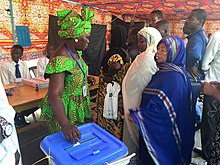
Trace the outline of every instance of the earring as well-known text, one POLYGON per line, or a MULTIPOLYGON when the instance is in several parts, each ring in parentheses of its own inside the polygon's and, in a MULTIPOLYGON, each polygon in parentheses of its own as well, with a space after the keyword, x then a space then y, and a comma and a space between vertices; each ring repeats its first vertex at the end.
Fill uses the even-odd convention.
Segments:
POLYGON ((78 39, 75 39, 76 44, 78 41, 78 39))

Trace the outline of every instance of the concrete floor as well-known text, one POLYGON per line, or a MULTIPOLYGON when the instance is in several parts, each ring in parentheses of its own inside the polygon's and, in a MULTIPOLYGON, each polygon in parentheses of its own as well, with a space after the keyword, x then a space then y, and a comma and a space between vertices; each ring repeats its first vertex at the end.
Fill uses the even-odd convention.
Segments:
MULTIPOLYGON (((26 131, 18 134, 18 136, 21 152, 22 157, 23 165, 31 165, 41 159, 45 157, 45 154, 41 151, 40 147, 40 143, 43 139, 43 138, 49 134, 48 131, 47 125, 46 124, 38 125, 32 129, 26 131)), ((37 164, 38 165, 46 165, 48 164, 47 161, 43 161, 37 164)))

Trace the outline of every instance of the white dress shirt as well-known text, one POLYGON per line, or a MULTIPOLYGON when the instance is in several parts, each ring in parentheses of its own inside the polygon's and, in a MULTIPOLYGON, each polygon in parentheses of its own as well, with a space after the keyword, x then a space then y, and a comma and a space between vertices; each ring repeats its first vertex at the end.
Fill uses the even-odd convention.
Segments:
POLYGON ((37 67, 38 75, 36 76, 40 77, 44 76, 44 74, 46 69, 47 63, 48 65, 49 60, 46 56, 42 56, 44 57, 39 58, 37 65, 37 67))
POLYGON ((205 72, 205 81, 220 81, 220 32, 215 32, 210 38, 210 39, 206 48, 206 52, 203 59, 202 66, 202 70, 206 71, 205 72))
MULTIPOLYGON (((2 141, 2 143, 0 143, 0 164, 3 165, 14 165, 15 163, 15 153, 18 149, 19 153, 20 153, 19 145, 17 135, 16 129, 14 125, 14 122, 15 110, 9 105, 6 94, 1 81, 0 82, 0 116, 7 120, 7 122, 11 123, 13 126, 13 131, 11 135, 7 138, 2 141)), ((21 153, 20 155, 20 160, 19 165, 22 165, 21 157, 21 153)))
MULTIPOLYGON (((2 81, 3 84, 5 85, 9 84, 14 83, 16 78, 15 73, 15 67, 16 63, 13 61, 4 63, 3 64, 1 67, 0 73, 2 81)), ((21 74, 21 78, 24 79, 30 78, 30 73, 27 65, 24 61, 20 60, 18 62, 19 65, 19 69, 21 74)))

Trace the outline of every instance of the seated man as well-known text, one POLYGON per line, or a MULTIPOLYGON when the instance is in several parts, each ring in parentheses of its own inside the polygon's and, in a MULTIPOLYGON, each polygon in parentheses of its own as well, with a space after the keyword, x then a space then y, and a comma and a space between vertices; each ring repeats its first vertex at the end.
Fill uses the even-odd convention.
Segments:
MULTIPOLYGON (((29 70, 27 65, 23 60, 22 62, 21 58, 23 54, 23 47, 20 45, 14 45, 11 50, 11 57, 12 61, 4 63, 3 64, 1 67, 0 71, 0 75, 2 80, 3 85, 5 85, 13 83, 22 82, 23 78, 24 79, 30 78, 30 75, 29 70)), ((15 118, 15 123, 16 127, 22 127, 30 123, 26 122, 24 116, 27 116, 34 112, 36 110, 28 110, 30 111, 25 111, 20 113, 16 113, 15 118)))
POLYGON ((54 46, 48 43, 46 46, 45 50, 46 56, 44 56, 40 58, 39 59, 37 65, 38 77, 43 77, 45 72, 46 67, 49 61, 51 55, 53 54, 54 50, 54 46))
POLYGON ((11 50, 11 55, 12 61, 4 63, 3 64, 1 67, 0 73, 3 85, 12 84, 10 83, 20 82, 24 79, 30 78, 30 75, 28 67, 25 62, 21 60, 21 58, 23 54, 23 47, 20 45, 14 45, 11 50))

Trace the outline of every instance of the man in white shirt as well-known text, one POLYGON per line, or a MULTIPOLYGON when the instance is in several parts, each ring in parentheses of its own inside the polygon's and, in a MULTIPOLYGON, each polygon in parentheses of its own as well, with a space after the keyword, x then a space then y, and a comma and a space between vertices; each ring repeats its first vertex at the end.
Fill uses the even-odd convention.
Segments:
MULTIPOLYGON (((204 157, 208 162, 210 157, 211 144, 211 140, 213 137, 213 135, 216 130, 216 126, 220 123, 219 118, 220 120, 220 115, 219 111, 220 107, 220 104, 214 97, 207 95, 204 96, 203 111, 202 120, 201 131, 202 151, 203 151, 204 157)), ((205 81, 209 82, 213 81, 215 82, 216 81, 220 82, 220 32, 216 32, 210 37, 203 60, 202 65, 202 70, 204 71, 205 75, 205 81)))
POLYGON ((14 120, 15 112, 13 108, 9 105, 3 86, 1 80, 0 81, 0 164, 3 165, 7 165, 5 164, 12 165, 22 165, 21 156, 19 146, 16 129, 14 125, 14 120))
MULTIPOLYGON (((20 45, 14 45, 11 50, 11 55, 12 61, 10 62, 3 63, 2 67, 1 65, 0 73, 3 85, 5 85, 18 82, 22 82, 23 78, 24 79, 30 78, 30 73, 27 65, 24 61, 20 60, 23 54, 23 47, 20 45)), ((32 110, 30 111, 25 111, 21 113, 16 113, 15 120, 15 124, 17 128, 22 127, 30 123, 26 122, 24 116, 27 116, 36 110, 32 110)))
POLYGON ((220 81, 220 32, 216 32, 210 37, 209 42, 206 48, 206 52, 204 58, 203 57, 202 69, 204 70, 205 74, 205 80, 208 81, 220 81))
POLYGON ((38 77, 43 77, 45 72, 46 67, 49 61, 51 55, 53 54, 54 50, 54 46, 49 44, 49 42, 46 46, 45 50, 46 56, 44 56, 40 58, 39 59, 37 65, 38 77))
POLYGON ((24 61, 20 60, 23 54, 23 47, 20 45, 14 45, 11 50, 11 55, 12 61, 10 62, 3 63, 3 65, 1 67, 0 73, 2 81, 3 84, 5 85, 17 82, 21 82, 24 79, 30 78, 30 75, 28 67, 24 61))

